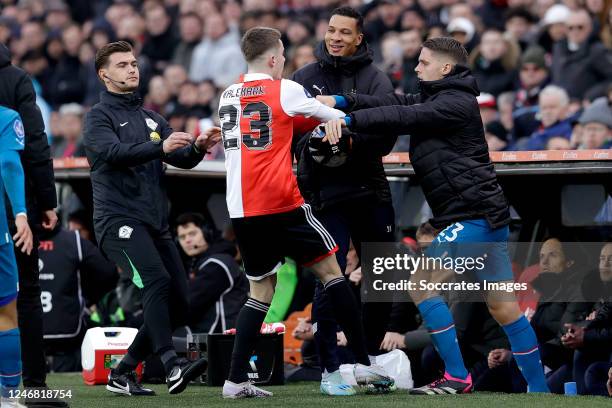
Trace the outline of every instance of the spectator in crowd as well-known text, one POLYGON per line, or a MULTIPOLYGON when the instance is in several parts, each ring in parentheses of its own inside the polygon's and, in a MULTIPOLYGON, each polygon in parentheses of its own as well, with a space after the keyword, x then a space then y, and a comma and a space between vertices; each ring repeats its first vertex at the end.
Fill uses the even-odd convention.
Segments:
POLYGON ((565 374, 560 368, 565 364, 571 363, 573 353, 566 348, 562 346, 562 337, 567 331, 565 324, 574 323, 584 320, 588 314, 590 308, 589 304, 581 301, 583 298, 580 285, 584 277, 584 273, 576 264, 577 260, 570 249, 569 245, 555 238, 551 238, 544 241, 540 252, 540 273, 531 283, 540 296, 535 313, 531 319, 531 323, 536 333, 542 354, 542 360, 551 370, 559 370, 548 377, 548 382, 552 392, 562 393, 565 374))
POLYGON ((589 315, 581 322, 565 324, 566 332, 561 338, 562 344, 567 348, 575 350, 572 369, 573 379, 576 383, 578 394, 597 395, 607 395, 604 385, 604 381, 597 381, 593 371, 607 371, 612 365, 612 243, 606 243, 601 250, 599 260, 599 269, 597 273, 584 280, 583 291, 584 297, 590 299, 597 291, 599 299, 589 315), (604 370, 600 370, 603 365, 604 370))
POLYGON ((193 52, 195 48, 202 39, 203 28, 202 20, 198 14, 194 12, 190 12, 181 15, 179 21, 180 41, 174 50, 172 61, 173 64, 177 64, 181 66, 186 70, 190 69, 193 52))
POLYGON ((81 371, 80 349, 81 343, 87 329, 85 322, 85 310, 87 306, 97 303, 105 294, 115 288, 118 280, 117 270, 114 264, 110 263, 90 241, 81 237, 78 231, 68 231, 59 226, 52 231, 42 235, 39 250, 40 257, 39 264, 42 293, 41 297, 45 321, 44 330, 45 347, 48 355, 54 356, 51 370, 57 372, 81 371))
POLYGON ((546 144, 546 150, 569 150, 573 148, 572 144, 571 143, 567 138, 560 136, 554 136, 550 138, 549 138, 546 144))
POLYGON ((308 19, 300 18, 293 18, 289 23, 286 29, 286 35, 289 46, 287 52, 290 53, 292 52, 292 48, 299 45, 307 42, 312 36, 314 31, 308 19))
POLYGON ((566 22, 570 15, 571 11, 568 7, 562 4, 556 4, 547 9, 542 20, 543 30, 540 34, 537 43, 541 47, 546 50, 547 53, 551 53, 555 44, 564 40, 567 32, 566 22))
POLYGON ((364 26, 364 34, 371 46, 375 49, 379 49, 384 35, 388 32, 399 31, 400 16, 402 11, 401 5, 395 1, 384 0, 379 2, 379 5, 376 9, 374 18, 364 26))
POLYGON ((395 32, 390 32, 384 35, 381 44, 381 50, 382 62, 378 65, 381 70, 387 74, 395 88, 397 88, 402 76, 403 47, 401 43, 399 34, 395 32))
POLYGON ((83 120, 84 111, 81 105, 74 103, 69 103, 61 106, 59 111, 61 130, 62 128, 61 139, 54 141, 52 148, 52 156, 55 158, 80 157, 85 157, 85 152, 82 142, 83 120))
MULTIPOLYGON (((581 302, 582 294, 578 282, 582 281, 583 272, 578 270, 575 266, 576 259, 570 252, 568 244, 562 242, 556 238, 551 238, 543 241, 539 255, 539 273, 530 283, 540 295, 535 312, 530 317, 531 324, 536 333, 540 349, 543 364, 556 373, 547 379, 552 392, 558 392, 563 389, 563 380, 572 381, 566 378, 567 371, 562 367, 571 362, 573 353, 561 345, 561 339, 566 330, 563 324, 579 322, 585 318, 589 309, 589 305, 581 302)), ((519 372, 509 350, 503 349, 495 349, 490 352, 488 358, 489 371, 483 374, 483 382, 487 384, 486 389, 490 391, 519 392, 524 392, 525 384, 520 378, 519 372)))
POLYGON ((420 30, 416 28, 401 32, 400 36, 401 43, 403 50, 402 70, 401 81, 401 90, 405 93, 418 93, 418 78, 413 74, 415 69, 418 64, 418 57, 423 40, 420 30))
POLYGON ((533 32, 533 27, 537 20, 527 8, 521 7, 517 7, 513 8, 509 8, 504 15, 504 22, 505 30, 512 40, 518 43, 522 51, 525 50, 532 40, 533 32))
POLYGON ((498 113, 497 108, 496 99, 493 95, 486 93, 481 93, 477 98, 477 100, 482 121, 485 126, 491 122, 498 119, 498 113))
POLYGON ((608 98, 602 97, 593 102, 590 106, 585 109, 579 119, 582 129, 581 138, 579 148, 586 149, 603 149, 612 147, 612 111, 608 98))
POLYGON ((510 91, 509 92, 505 92, 499 95, 496 100, 498 108, 498 120, 505 130, 507 134, 511 134, 514 126, 514 119, 513 115, 514 113, 515 93, 510 91))
POLYGON ((564 89, 554 85, 549 85, 540 92, 539 99, 539 115, 540 127, 528 138, 517 141, 514 150, 543 150, 549 138, 556 136, 561 136, 570 139, 572 132, 571 120, 567 116, 569 104, 569 97, 564 89))
POLYGON ((288 62, 285 67, 285 76, 290 77, 294 72, 311 63, 316 62, 315 51, 315 47, 312 43, 308 42, 303 44, 293 47, 288 56, 288 62))
POLYGON ((504 127, 500 121, 494 120, 485 125, 485 138, 488 145, 489 151, 500 151, 505 150, 508 145, 508 131, 504 127))
POLYGON ((549 72, 545 58, 545 49, 535 45, 528 48, 521 56, 519 71, 519 81, 520 87, 516 93, 515 106, 518 109, 526 107, 536 106, 539 101, 539 94, 549 81, 549 72))
POLYGON ((161 73, 168 63, 171 60, 178 40, 172 26, 172 21, 165 7, 160 4, 155 4, 145 9, 146 37, 142 48, 141 53, 149 58, 153 63, 154 74, 161 73))
POLYGON ((416 30, 423 34, 426 31, 427 27, 424 14, 419 6, 415 5, 405 9, 402 13, 400 23, 402 32, 416 30))
POLYGON ((79 59, 79 50, 83 40, 81 29, 77 24, 72 24, 63 29, 61 35, 62 53, 55 67, 47 88, 49 97, 48 101, 54 108, 58 108, 60 105, 73 102, 82 103, 84 99, 87 86, 87 81, 86 72, 79 59))
POLYGON ((176 98, 179 92, 180 87, 188 80, 187 69, 185 69, 183 65, 179 64, 171 64, 166 67, 163 74, 169 92, 172 98, 176 98))
POLYGON ((163 115, 167 113, 168 104, 170 103, 171 94, 168 88, 168 85, 164 76, 157 75, 151 78, 148 85, 148 93, 145 102, 145 107, 163 115))
POLYGON ((459 42, 470 52, 473 50, 477 43, 476 29, 472 21, 466 18, 462 17, 458 17, 450 21, 446 29, 449 35, 459 42))
POLYGON ((223 17, 218 14, 207 16, 205 23, 205 34, 202 40, 193 51, 191 65, 189 71, 189 78, 193 81, 198 82, 208 79, 212 80, 218 88, 224 88, 233 83, 246 69, 246 63, 240 49, 238 35, 229 29, 223 17))
POLYGON ((480 44, 472 53, 469 61, 481 92, 489 93, 496 97, 502 92, 509 91, 513 89, 520 49, 514 41, 504 38, 503 33, 495 29, 489 29, 483 33, 480 44))
POLYGON ((230 242, 216 238, 216 233, 200 213, 184 213, 177 218, 177 235, 180 246, 184 253, 189 259, 188 270, 190 274, 189 287, 190 308, 189 325, 193 332, 208 333, 222 333, 230 328, 234 328, 236 319, 241 307, 246 301, 249 288, 246 276, 234 259, 236 252, 235 246, 230 242))
POLYGON ((556 43, 554 47, 552 65, 552 78, 554 83, 559 85, 566 89, 571 98, 583 99, 588 95, 597 95, 602 94, 612 79, 612 64, 610 64, 611 52, 599 40, 592 40, 593 26, 591 17, 585 9, 579 9, 571 12, 566 22, 567 32, 567 38, 556 43))

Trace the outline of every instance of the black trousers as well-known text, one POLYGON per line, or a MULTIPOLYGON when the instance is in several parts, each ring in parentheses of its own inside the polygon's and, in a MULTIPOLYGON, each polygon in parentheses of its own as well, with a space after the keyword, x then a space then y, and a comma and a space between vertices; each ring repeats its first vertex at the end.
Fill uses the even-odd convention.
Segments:
MULTIPOLYGON (((392 203, 379 203, 369 199, 362 199, 350 201, 316 213, 316 217, 320 220, 339 246, 336 256, 341 269, 344 273, 347 263, 346 258, 352 241, 359 257, 361 257, 361 242, 391 242, 395 241, 394 230, 395 215, 392 203)), ((336 342, 336 332, 338 327, 333 315, 331 301, 325 293, 320 282, 317 282, 312 310, 312 320, 316 325, 315 340, 320 358, 322 369, 326 369, 330 372, 337 370, 341 362, 338 357, 336 342)), ((363 303, 362 313, 368 352, 371 356, 380 354, 379 347, 385 335, 391 310, 392 303, 372 302, 363 303)))
POLYGON ((121 273, 127 274, 141 291, 142 295, 144 322, 127 352, 138 361, 143 361, 152 353, 160 354, 173 348, 172 335, 173 329, 187 324, 188 302, 187 276, 175 243, 168 231, 158 232, 143 224, 133 220, 117 221, 107 232, 102 243, 102 249, 106 256, 121 268, 121 273))
MULTIPOLYGON (((39 241, 35 233, 33 249, 29 256, 16 247, 15 252, 19 275, 19 291, 17 300, 18 318, 18 325, 20 330, 21 340, 22 370, 22 379, 25 387, 42 387, 46 385, 46 361, 44 352, 43 333, 43 314, 40 296, 41 290, 39 280, 38 249, 39 241)), ((13 224, 11 224, 11 235, 16 232, 13 224)), ((34 232, 34 227, 30 226, 34 232)))

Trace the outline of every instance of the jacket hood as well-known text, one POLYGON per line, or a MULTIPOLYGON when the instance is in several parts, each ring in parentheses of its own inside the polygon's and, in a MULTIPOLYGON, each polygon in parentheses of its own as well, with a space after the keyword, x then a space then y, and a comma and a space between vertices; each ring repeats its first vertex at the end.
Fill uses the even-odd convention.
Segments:
POLYGON ((422 93, 427 97, 431 96, 441 91, 449 89, 454 89, 470 93, 475 96, 479 95, 480 91, 475 78, 472 74, 469 68, 461 65, 456 65, 449 75, 439 80, 433 81, 420 81, 419 85, 422 93))
POLYGON ((354 55, 343 57, 338 57, 330 55, 326 48, 324 41, 321 41, 315 50, 315 56, 323 69, 339 72, 346 75, 353 75, 365 66, 370 65, 373 61, 372 52, 365 41, 362 42, 357 49, 354 55))
POLYGON ((10 51, 4 44, 0 43, 0 68, 2 68, 6 66, 11 64, 11 60, 10 51))

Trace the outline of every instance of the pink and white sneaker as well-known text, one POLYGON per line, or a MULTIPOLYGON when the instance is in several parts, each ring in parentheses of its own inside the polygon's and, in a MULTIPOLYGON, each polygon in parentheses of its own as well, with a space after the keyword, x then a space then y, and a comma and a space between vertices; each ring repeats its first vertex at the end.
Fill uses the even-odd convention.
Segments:
POLYGON ((472 392, 473 386, 471 374, 470 373, 466 379, 455 378, 446 372, 442 378, 422 387, 410 389, 408 394, 415 395, 432 395, 455 394, 464 394, 472 392))

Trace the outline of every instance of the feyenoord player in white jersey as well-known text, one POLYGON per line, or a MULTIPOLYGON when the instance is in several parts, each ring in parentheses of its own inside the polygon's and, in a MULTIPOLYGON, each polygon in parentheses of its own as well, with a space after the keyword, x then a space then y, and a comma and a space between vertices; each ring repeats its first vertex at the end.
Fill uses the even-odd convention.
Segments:
POLYGON ((237 317, 236 334, 229 376, 223 387, 223 396, 227 398, 268 397, 271 393, 254 386, 248 379, 249 363, 260 328, 273 297, 277 271, 286 255, 302 264, 310 266, 321 281, 333 302, 336 317, 356 358, 355 375, 359 385, 392 386, 392 381, 381 367, 370 365, 357 301, 341 272, 334 254, 338 249, 332 237, 314 216, 300 194, 292 168, 291 144, 295 117, 314 118, 318 122, 343 117, 345 113, 325 106, 309 95, 300 84, 281 78, 285 61, 280 31, 269 28, 256 27, 247 31, 242 40, 241 47, 248 65, 248 73, 236 84, 230 86, 222 93, 219 109, 226 160, 227 180, 227 204, 250 285, 250 296, 237 317))

